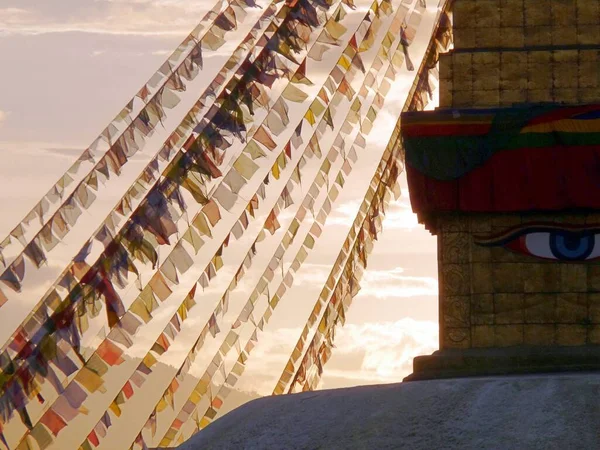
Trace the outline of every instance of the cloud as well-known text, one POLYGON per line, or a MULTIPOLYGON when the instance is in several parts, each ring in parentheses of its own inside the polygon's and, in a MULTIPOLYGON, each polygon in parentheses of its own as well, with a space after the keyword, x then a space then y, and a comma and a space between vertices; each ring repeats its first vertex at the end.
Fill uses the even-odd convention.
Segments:
POLYGON ((8 117, 10 113, 7 111, 0 110, 0 124, 5 121, 8 117))
MULTIPOLYGON (((415 356, 431 353, 438 348, 438 324, 432 321, 422 321, 406 318, 393 322, 382 322, 358 324, 349 324, 336 330, 335 346, 332 357, 326 366, 320 387, 324 388, 398 382, 412 372, 412 361, 415 356)), ((295 343, 301 333, 301 328, 282 328, 275 330, 267 330, 259 336, 259 342, 249 360, 244 376, 236 387, 244 391, 258 392, 262 395, 270 395, 285 364, 291 353, 291 343, 295 343)))
POLYGON ((369 270, 365 272, 361 283, 362 287, 360 295, 365 296, 371 296, 377 298, 407 298, 417 296, 426 296, 430 295, 434 296, 438 294, 438 283, 435 278, 410 276, 404 275, 405 270, 399 267, 389 270, 369 270))
MULTIPOLYGON (((438 283, 436 279, 431 277, 424 277, 407 275, 402 267, 398 267, 388 270, 378 270, 370 269, 364 272, 361 282, 361 288, 360 295, 378 298, 406 298, 418 296, 436 296, 438 293, 438 283)), ((331 266, 323 264, 313 264, 305 263, 302 270, 294 277, 294 284, 303 286, 321 288, 325 282, 331 270, 331 266)))
POLYGON ((202 0, 189 1, 179 0, 103 0, 66 0, 50 5, 46 0, 32 0, 26 8, 20 7, 21 1, 7 0, 7 5, 0 9, 0 28, 6 34, 34 35, 52 33, 79 32, 124 35, 184 35, 195 26, 211 5, 202 0))
POLYGON ((431 353, 438 348, 438 324, 432 321, 420 321, 408 318, 392 322, 370 323, 356 325, 352 323, 337 331, 335 344, 334 355, 326 368, 322 383, 322 388, 327 388, 329 384, 341 385, 352 385, 357 383, 366 384, 397 382, 412 372, 412 363, 415 356, 431 353))
POLYGON ((408 190, 404 189, 402 195, 398 201, 390 203, 383 222, 383 226, 384 230, 393 229, 397 229, 409 231, 422 228, 418 221, 417 215, 413 213, 408 194, 408 190))
POLYGON ((300 286, 312 286, 318 289, 322 287, 331 271, 332 265, 305 263, 302 264, 302 270, 297 273, 294 277, 294 284, 300 286))
MULTIPOLYGON (((416 214, 413 213, 411 208, 407 190, 405 190, 400 199, 396 202, 391 202, 387 210, 383 224, 384 230, 391 229, 413 230, 420 227, 416 214)), ((354 222, 357 212, 360 206, 361 201, 359 199, 343 203, 336 207, 327 221, 327 225, 338 225, 348 227, 354 222)))

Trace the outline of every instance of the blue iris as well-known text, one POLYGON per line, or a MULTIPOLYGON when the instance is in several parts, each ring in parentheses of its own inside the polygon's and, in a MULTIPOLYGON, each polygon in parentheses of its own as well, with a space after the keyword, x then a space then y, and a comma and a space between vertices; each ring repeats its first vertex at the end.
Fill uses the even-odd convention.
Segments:
POLYGON ((557 259, 566 260, 585 260, 591 254, 594 249, 595 240, 593 235, 589 233, 579 233, 563 231, 555 231, 550 233, 550 246, 553 254, 557 259))

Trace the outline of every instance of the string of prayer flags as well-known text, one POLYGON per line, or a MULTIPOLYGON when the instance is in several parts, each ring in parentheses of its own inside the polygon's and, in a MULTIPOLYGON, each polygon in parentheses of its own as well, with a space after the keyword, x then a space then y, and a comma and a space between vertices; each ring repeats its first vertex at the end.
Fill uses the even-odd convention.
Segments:
MULTIPOLYGON (((102 243, 104 240, 105 239, 101 236, 103 236, 107 233, 104 231, 106 228, 106 226, 102 226, 99 231, 97 237, 102 243)), ((32 321, 34 321, 32 316, 30 314, 29 319, 26 319, 27 323, 32 323, 32 321)), ((34 330, 37 325, 39 328, 40 322, 36 320, 33 328, 34 330)), ((113 218, 111 217, 110 216, 108 220, 107 218, 107 224, 110 225, 110 223, 109 221, 113 218)), ((84 322, 80 320, 79 322, 84 322)), ((161 155, 162 156, 163 156, 162 152, 161 155)))
MULTIPOLYGON (((161 219, 164 223, 158 224, 155 223, 155 225, 159 225, 158 228, 156 226, 152 226, 154 231, 159 231, 158 237, 160 238, 159 243, 161 239, 164 242, 168 242, 168 236, 169 234, 174 232, 175 230, 176 229, 172 229, 172 231, 168 231, 168 229, 165 229, 164 226, 165 225, 164 221, 165 217, 161 215, 161 219), (160 232, 161 228, 164 231, 160 232), (168 234, 163 234, 166 232, 168 234)), ((168 221, 167 224, 168 226, 168 221)), ((110 319, 109 322, 110 324, 110 319)))
MULTIPOLYGON (((281 376, 274 390, 274 394, 283 394, 287 385, 296 371, 295 365, 301 357, 305 342, 311 328, 316 321, 329 292, 330 294, 335 278, 331 278, 338 274, 333 272, 317 301, 309 319, 290 358, 287 363, 281 376)), ((403 16, 399 11, 396 16, 395 20, 386 36, 391 32, 395 33, 400 25, 399 19, 403 16)), ((362 134, 360 133, 355 142, 360 148, 365 148, 366 143, 362 134)), ((336 261, 333 268, 340 267, 343 263, 344 249, 336 261)), ((374 111, 372 107, 368 109, 366 120, 374 121, 373 111, 377 112, 380 107, 374 111)), ((378 71, 382 69, 383 65, 379 63, 380 59, 376 59, 373 63, 373 67, 378 71)), ((343 188, 343 178, 340 173, 336 180, 343 188)), ((375 105, 379 101, 382 105, 384 94, 382 94, 382 98, 378 101, 376 96, 373 101, 375 105)), ((384 44, 389 47, 393 44, 384 39, 384 44)), ((351 152, 355 154, 351 160, 355 160, 356 154, 353 146, 351 152)), ((304 373, 302 365, 298 370, 300 374, 304 373)), ((380 56, 383 56, 384 52, 380 52, 380 56)), ((384 77, 382 83, 386 82, 384 77)), ((405 16, 407 11, 403 11, 405 16)), ((367 78, 364 83, 368 83, 367 78)), ((402 45, 400 41, 399 47, 402 45)))
MULTIPOLYGON (((377 233, 381 231, 381 220, 385 212, 385 204, 390 198, 390 191, 397 198, 399 192, 395 190, 396 180, 400 172, 395 153, 400 147, 400 135, 398 122, 371 185, 379 185, 378 190, 370 189, 363 203, 343 248, 349 248, 350 239, 357 239, 348 257, 345 270, 334 288, 335 279, 331 277, 340 275, 338 271, 329 278, 290 358, 274 390, 273 394, 282 394, 289 381, 293 378, 289 391, 293 393, 298 385, 304 390, 315 388, 322 373, 324 365, 330 356, 334 337, 333 331, 337 323, 344 323, 346 311, 358 291, 360 276, 367 263, 367 255, 372 248, 372 240, 377 238, 377 233), (295 363, 300 360, 310 329, 318 319, 319 311, 325 308, 325 313, 300 365, 295 370, 295 363), (360 233, 355 232, 358 227, 362 227, 360 233), (336 299, 344 300, 336 303, 336 299), (366 214, 361 211, 369 210, 366 214)), ((432 65, 427 60, 441 40, 438 36, 447 31, 438 25, 430 43, 415 83, 416 89, 412 90, 406 102, 405 109, 413 106, 414 98, 420 96, 423 91, 429 89, 417 80, 425 78, 432 65)), ((338 257, 335 267, 341 267, 346 256, 343 250, 338 257)), ((442 12, 445 16, 452 2, 445 2, 442 12)))
MULTIPOLYGON (((211 333, 211 334, 215 335, 218 331, 218 326, 216 323, 216 317, 214 313, 209 321, 208 328, 211 333)), ((282 197, 283 198, 285 203, 286 195, 284 194, 288 193, 288 189, 286 185, 283 190, 282 193, 282 197)), ((256 196, 250 201, 249 206, 257 203, 258 200, 257 200, 256 196)), ((284 154, 288 151, 285 148, 282 154, 284 154)))
MULTIPOLYGON (((285 286, 291 287, 293 277, 289 272, 284 278, 274 297, 270 300, 267 309, 260 320, 251 320, 255 328, 243 351, 239 348, 237 361, 229 373, 223 376, 223 382, 217 394, 209 407, 200 421, 196 421, 197 429, 201 429, 210 423, 216 416, 224 401, 243 373, 247 359, 258 340, 257 331, 262 330, 268 323, 274 309, 285 292, 285 286)), ((193 393, 200 394, 196 398, 188 400, 185 404, 189 409, 182 409, 161 441, 161 445, 169 445, 175 438, 183 423, 195 412, 203 392, 202 387, 203 383, 199 383, 193 393)), ((238 327, 243 323, 249 323, 254 306, 252 298, 258 298, 255 293, 264 291, 267 285, 259 283, 250 298, 235 322, 234 328, 238 327)), ((226 347, 221 347, 219 353, 215 355, 211 364, 220 364, 220 368, 224 368, 222 364, 223 358, 238 340, 240 333, 233 333, 226 347)), ((320 228, 315 221, 310 229, 313 234, 318 237, 320 228)), ((290 239, 284 247, 287 249, 294 239, 290 239)), ((272 268, 268 267, 262 277, 265 277, 272 268)), ((299 223, 296 215, 296 222, 292 222, 296 228, 299 223)), ((293 268, 298 271, 299 265, 293 268)), ((285 236, 289 236, 290 228, 285 236)), ((281 257, 276 259, 281 263, 281 257)), ((307 238, 312 237, 308 233, 307 238)), ((326 218, 322 218, 323 223, 326 218)))
MULTIPOLYGON (((311 232, 314 236, 318 237, 320 234, 320 227, 315 222, 311 228, 311 232)), ((291 286, 291 274, 287 274, 289 275, 285 277, 284 282, 288 287, 291 286)), ((240 316, 236 322, 237 323, 244 322, 248 319, 240 316)), ((344 142, 340 139, 336 139, 335 143, 344 142)), ((308 239, 314 240, 313 236, 308 235, 307 238, 308 239)), ((331 160, 327 159, 324 162, 324 166, 331 160)), ((313 244, 306 244, 312 249, 313 244)), ((164 440, 160 444, 165 444, 168 442, 164 440)), ((180 422, 182 420, 178 417, 176 420, 180 422)), ((279 289, 278 291, 278 295, 282 295, 279 289)), ((268 276, 268 272, 263 275, 264 276, 268 276)), ((167 436, 173 433, 167 432, 167 436)), ((308 240, 305 240, 305 244, 308 243, 308 240)), ((338 153, 339 153, 339 149, 335 149, 338 153)), ((308 191, 312 193, 312 188, 308 191)), ((249 298, 257 297, 253 295, 249 298)), ((272 268, 267 269, 272 271, 272 268)), ((246 311, 248 308, 243 309, 246 311)), ((340 170, 344 170, 341 167, 340 170)), ((293 235, 296 235, 293 231, 293 235)), ((322 166, 322 171, 324 168, 322 166)), ((331 210, 329 207, 329 211, 331 210)), ((288 239, 288 243, 290 242, 288 239)), ((278 296, 277 302, 279 298, 278 296)), ((337 193, 337 187, 336 190, 337 193)), ((268 217, 267 220, 268 223, 268 217)), ((213 407, 214 410, 214 404, 213 407)), ((337 136, 340 137, 342 136, 337 136)), ((297 226, 296 229, 297 231, 297 226)))
MULTIPOLYGON (((52 236, 53 221, 63 218, 69 205, 76 211, 89 208, 97 197, 94 193, 99 189, 97 175, 102 172, 106 181, 111 174, 120 175, 121 169, 131 156, 142 149, 145 138, 150 136, 157 125, 162 122, 166 114, 164 108, 173 109, 180 102, 175 92, 185 90, 185 86, 181 78, 181 73, 186 71, 188 81, 192 80, 202 66, 201 52, 202 42, 221 29, 219 19, 232 14, 233 10, 229 5, 222 11, 223 2, 218 2, 204 17, 200 23, 204 28, 212 16, 214 22, 205 32, 203 36, 188 36, 136 95, 143 103, 136 117, 131 117, 135 99, 130 101, 93 143, 78 159, 44 197, 11 232, 6 240, 8 244, 0 249, 0 255, 5 252, 18 252, 11 244, 21 243, 22 252, 32 260, 37 268, 47 262, 40 240, 42 236, 52 236), (94 164, 75 187, 70 195, 64 199, 66 188, 76 180, 72 177, 80 172, 83 161, 94 164), (50 206, 60 200, 64 201, 45 224, 44 216, 50 212, 50 206), (37 232, 30 224, 38 216, 41 227, 37 232), (109 145, 103 156, 100 154, 100 141, 104 141, 109 145), (29 243, 35 244, 36 252, 27 251, 29 243), (120 131, 118 127, 124 124, 125 128, 120 131), (25 238, 26 232, 31 238, 25 238)), ((60 239, 64 238, 77 221, 77 217, 69 223, 60 239)), ((6 267, 7 261, 1 255, 0 262, 6 267)), ((245 8, 245 4, 235 6, 245 8)), ((45 249, 50 251, 53 247, 45 249)))

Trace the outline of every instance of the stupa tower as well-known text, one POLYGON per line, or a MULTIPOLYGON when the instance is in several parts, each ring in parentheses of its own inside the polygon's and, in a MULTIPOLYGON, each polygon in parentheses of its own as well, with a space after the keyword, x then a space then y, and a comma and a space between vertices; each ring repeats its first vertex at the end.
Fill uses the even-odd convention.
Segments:
POLYGON ((587 0, 456 0, 454 6, 454 50, 440 56, 440 107, 432 112, 406 113, 403 117, 403 134, 411 203, 420 220, 438 238, 440 350, 432 355, 415 358, 413 379, 534 372, 600 369, 600 2, 587 0))

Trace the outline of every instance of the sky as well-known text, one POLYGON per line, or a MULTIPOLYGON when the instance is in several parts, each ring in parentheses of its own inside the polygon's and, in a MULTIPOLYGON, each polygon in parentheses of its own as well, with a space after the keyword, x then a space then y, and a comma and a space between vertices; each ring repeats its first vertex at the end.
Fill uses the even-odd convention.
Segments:
MULTIPOLYGON (((0 4, 0 53, 3 67, 0 76, 0 239, 4 237, 92 141, 103 128, 152 75, 212 4, 207 0, 3 0, 0 4)), ((362 283, 362 289, 349 311, 346 324, 336 335, 336 347, 326 368, 319 389, 396 382, 412 372, 412 357, 436 350, 438 341, 436 240, 418 222, 411 211, 406 181, 403 175, 401 199, 391 205, 383 225, 384 233, 376 244, 362 283)), ((346 189, 335 204, 324 233, 299 274, 285 304, 278 309, 249 362, 247 372, 238 385, 241 390, 266 395, 271 392, 331 268, 395 122, 414 73, 405 73, 391 92, 368 140, 368 154, 355 169, 346 189)), ((126 188, 128 179, 135 178, 164 135, 158 132, 141 156, 134 157, 124 178, 106 186, 96 209, 81 219, 91 226, 100 222, 126 188)), ((20 319, 70 258, 68 243, 58 250, 56 264, 46 269, 31 287, 31 303, 8 302, 0 317, 0 329, 20 319)), ((431 5, 412 49, 422 54, 428 38, 426 28, 431 29, 434 9, 431 5)), ((225 258, 226 268, 206 294, 218 296, 219 289, 227 285, 236 265, 225 258)), ((228 44, 207 58, 207 71, 200 79, 209 79, 210 66, 221 64, 232 47, 228 44)), ((238 291, 238 303, 248 294, 260 269, 238 291)), ((205 311, 200 308, 198 315, 190 324, 200 326, 206 321, 205 311)), ((162 316, 164 324, 172 314, 168 308, 162 316)), ((183 107, 195 99, 188 89, 191 98, 182 102, 183 107)), ((370 2, 356 1, 360 7, 370 2)))

